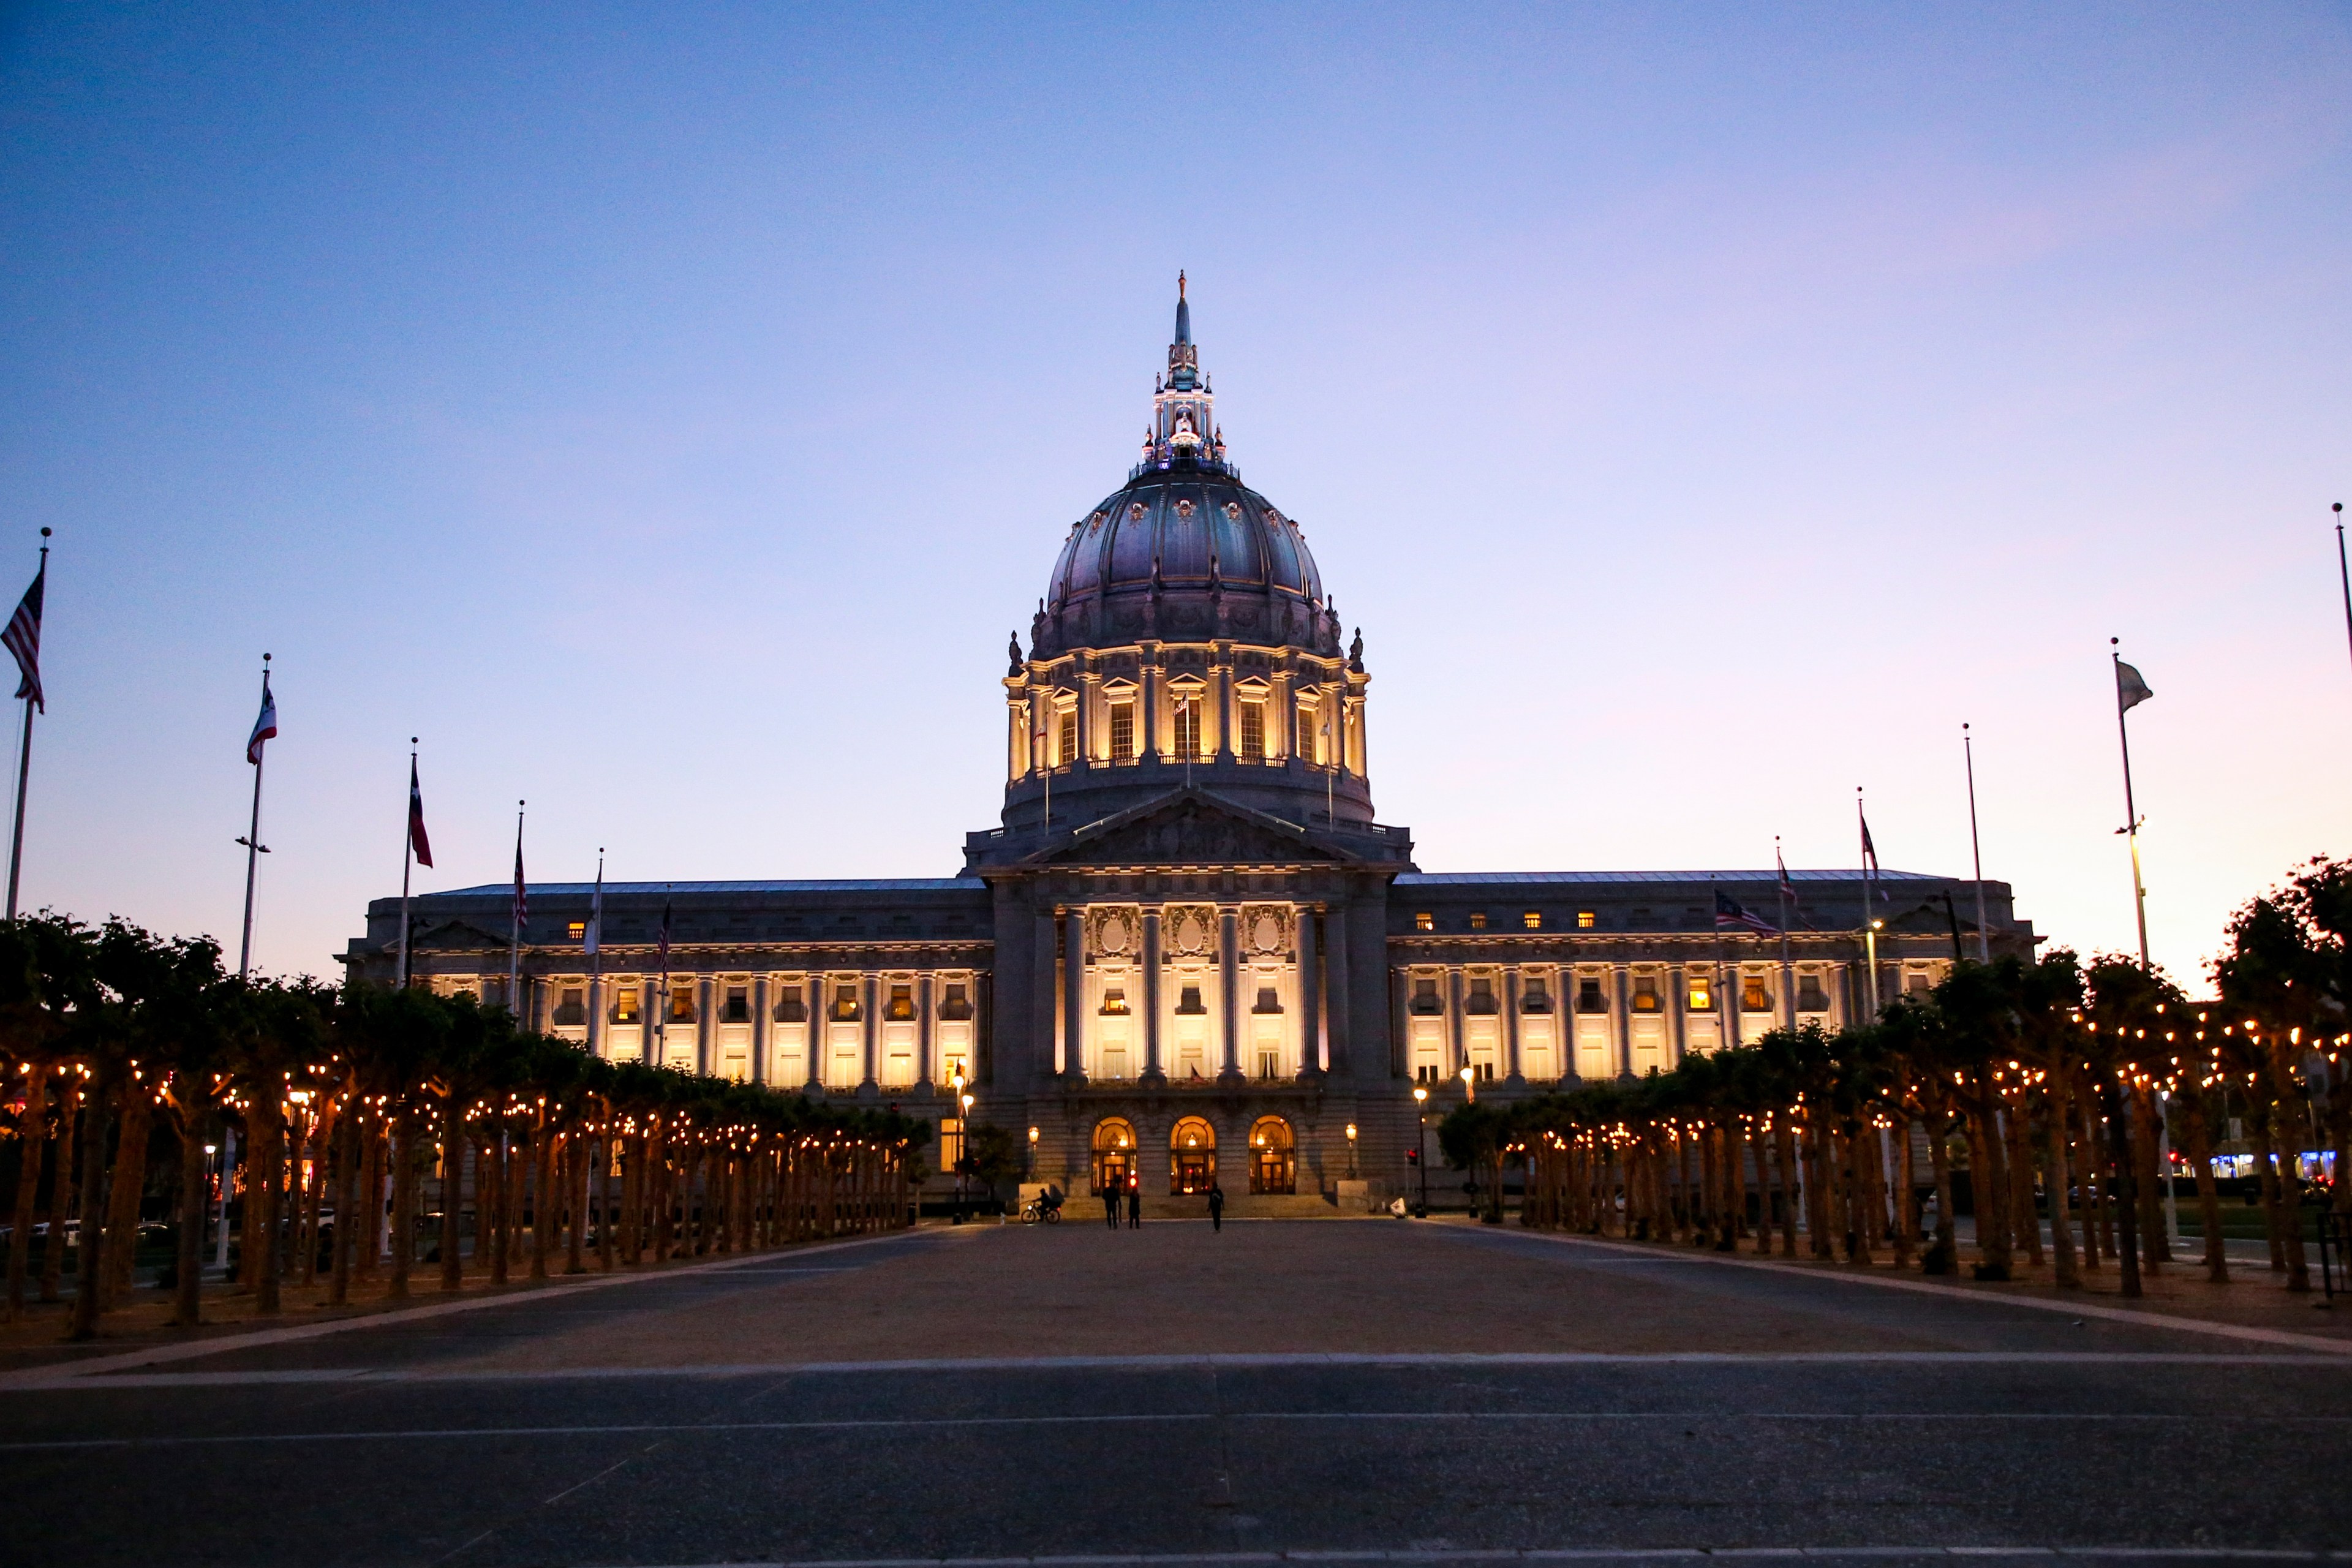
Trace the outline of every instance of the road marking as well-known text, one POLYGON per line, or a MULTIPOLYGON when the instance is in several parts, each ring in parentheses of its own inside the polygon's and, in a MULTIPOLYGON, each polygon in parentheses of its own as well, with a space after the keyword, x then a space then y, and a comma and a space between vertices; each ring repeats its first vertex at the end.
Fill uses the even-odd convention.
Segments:
POLYGON ((388 1324, 405 1323, 528 1303, 542 1302, 626 1284, 686 1279, 774 1262, 781 1257, 800 1258, 936 1236, 942 1233, 902 1231, 816 1245, 787 1254, 771 1251, 640 1273, 620 1271, 496 1295, 479 1295, 319 1322, 270 1328, 22 1369, 0 1376, 0 1391, 57 1388, 116 1371, 207 1357, 270 1345, 302 1342, 388 1324))
POLYGON ((203 1388, 320 1384, 531 1383, 645 1378, 709 1379, 773 1376, 1063 1371, 1202 1372, 1216 1369, 1350 1368, 1354 1367, 1486 1369, 1699 1365, 2060 1365, 2288 1367, 2322 1372, 2352 1371, 2352 1363, 2338 1358, 2256 1352, 1869 1351, 1865 1352, 1465 1352, 1198 1353, 889 1359, 816 1363, 786 1362, 603 1365, 562 1368, 425 1368, 365 1366, 112 1374, 0 1385, 22 1392, 87 1392, 144 1388, 203 1388))
POLYGON ((1253 1422, 1526 1424, 1532 1423, 1862 1423, 2193 1424, 2200 1428, 2245 1425, 2296 1427, 2352 1426, 2352 1415, 2218 1415, 2196 1413, 1760 1412, 1672 1410, 1565 1412, 1514 1411, 1168 1412, 1051 1415, 824 1419, 733 1423, 653 1423, 335 1431, 37 1440, 0 1443, 0 1453, 131 1448, 137 1449, 330 1442, 387 1442, 526 1437, 862 1431, 1194 1424, 1212 1421, 1253 1422))
MULTIPOLYGON (((1144 1568, 1298 1563, 1510 1562, 1638 1562, 1656 1560, 1787 1558, 1813 1559, 1849 1558, 1871 1559, 2039 1557, 2074 1560, 2205 1560, 2236 1562, 2352 1562, 2352 1552, 2298 1549, 2091 1547, 2018 1545, 1970 1546, 1927 1545, 1843 1547, 1654 1547, 1547 1549, 1297 1550, 1261 1552, 1066 1555, 1017 1555, 959 1558, 807 1559, 780 1563, 775 1568, 1144 1568)), ((669 1565, 673 1568, 745 1568, 740 1563, 669 1565)))
MULTIPOLYGON (((2267 1344, 2352 1356, 2352 1341, 2106 1306, 2082 1300, 2063 1300, 1978 1290, 1919 1279, 1815 1268, 1763 1259, 1703 1252, 1685 1255, 1683 1260, 1765 1271, 1795 1278, 1829 1280, 1934 1295, 1945 1299, 2000 1305, 2267 1344)), ((1529 1240, 1578 1249, 1592 1248, 1638 1256, 1654 1256, 1652 1248, 1641 1245, 1527 1230, 1505 1240, 1529 1240)), ((1440 1228, 1454 1234, 1460 1227, 1448 1226, 1440 1228)))

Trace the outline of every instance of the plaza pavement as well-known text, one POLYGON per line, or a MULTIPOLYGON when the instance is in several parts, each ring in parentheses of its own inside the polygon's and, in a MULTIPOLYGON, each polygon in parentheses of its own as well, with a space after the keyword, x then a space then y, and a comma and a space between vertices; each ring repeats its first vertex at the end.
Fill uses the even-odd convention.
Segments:
POLYGON ((983 1559, 1353 1560, 1574 1552, 1602 1562, 1816 1552, 1894 1563, 1943 1553, 2233 1562, 2245 1552, 2352 1553, 2352 1339, 2322 1312, 2193 1326, 2113 1301, 1861 1282, 1822 1270, 1457 1224, 1276 1222, 938 1229, 443 1304, 339 1324, 294 1324, 163 1351, 120 1346, 0 1373, 0 1486, 19 1502, 0 1531, 0 1562, 33 1563, 687 1563, 983 1559))

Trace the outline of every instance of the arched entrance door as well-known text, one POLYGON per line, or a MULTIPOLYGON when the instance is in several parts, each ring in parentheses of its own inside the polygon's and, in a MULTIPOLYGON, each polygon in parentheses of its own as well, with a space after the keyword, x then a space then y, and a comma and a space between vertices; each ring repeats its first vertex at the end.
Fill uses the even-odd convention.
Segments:
POLYGON ((1178 1121, 1171 1132, 1171 1194, 1178 1194, 1206 1193, 1215 1177, 1215 1134, 1209 1122, 1199 1116, 1187 1116, 1178 1121))
POLYGON ((1288 1123, 1278 1115, 1260 1118, 1251 1128, 1249 1148, 1250 1170, 1251 1193, 1289 1194, 1295 1193, 1296 1169, 1293 1134, 1288 1123))
POLYGON ((1106 1118, 1095 1128, 1092 1142, 1092 1191, 1098 1195, 1107 1191, 1126 1192, 1136 1173, 1136 1158, 1139 1149, 1132 1125, 1123 1118, 1106 1118))

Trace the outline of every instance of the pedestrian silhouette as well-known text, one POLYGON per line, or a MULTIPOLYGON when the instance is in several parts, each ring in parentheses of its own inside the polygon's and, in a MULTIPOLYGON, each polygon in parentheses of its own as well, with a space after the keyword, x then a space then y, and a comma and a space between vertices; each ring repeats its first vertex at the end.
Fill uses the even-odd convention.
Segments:
POLYGON ((1107 1185, 1101 1190, 1108 1226, 1115 1229, 1119 1227, 1119 1194, 1117 1185, 1107 1185))
POLYGON ((1139 1228, 1140 1221, 1139 1176, 1130 1182, 1127 1201, 1128 1224, 1129 1228, 1139 1228))
POLYGON ((1225 1199, 1221 1187, 1213 1179, 1207 1194, 1210 1216, 1213 1224, 1213 1231, 1222 1231, 1222 1218, 1225 1199))

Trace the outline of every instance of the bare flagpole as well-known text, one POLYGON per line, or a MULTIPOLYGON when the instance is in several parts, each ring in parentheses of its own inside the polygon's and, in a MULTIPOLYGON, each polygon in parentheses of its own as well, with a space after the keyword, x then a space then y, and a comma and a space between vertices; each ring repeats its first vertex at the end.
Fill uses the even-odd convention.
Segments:
MULTIPOLYGON (((249 753, 254 768, 254 785, 248 835, 236 841, 248 849, 247 880, 245 894, 238 978, 248 977, 253 925, 258 854, 269 851, 258 839, 258 820, 262 796, 265 737, 257 731, 249 746, 249 753)), ((266 722, 272 709, 269 678, 270 654, 264 652, 262 709, 266 722)), ((275 733, 273 721, 269 732, 275 733)))
POLYGON ((1970 824, 1979 963, 1990 964, 1986 904, 1978 828, 1978 814, 1973 783, 1972 742, 1969 732, 1969 723, 1963 722, 1964 749, 1970 824))
POLYGON ((411 806, 415 795, 416 779, 417 737, 412 737, 412 784, 409 802, 404 802, 403 814, 404 850, 403 888, 401 904, 396 989, 404 991, 408 986, 410 956, 409 948, 409 921, 410 884, 414 849, 413 819, 411 806))
POLYGON ((2333 503, 2339 550, 2339 573, 2342 582, 2347 617, 2347 641, 2352 641, 2352 564, 2347 564, 2344 526, 2342 521, 2343 502, 2333 503))
MULTIPOLYGON (((52 530, 45 526, 39 531, 43 539, 34 595, 32 628, 33 661, 24 692, 25 707, 6 900, 6 919, 12 921, 17 917, 22 848, 34 715, 42 700, 37 675, 37 644, 42 602, 45 593, 46 563, 52 530)), ((9 629, 13 635, 16 629, 13 622, 9 629)), ((25 655, 18 651, 20 663, 25 655)))
POLYGON ((520 1027, 524 1024, 520 990, 520 949, 523 915, 520 900, 525 895, 522 876, 522 839, 525 801, 519 798, 516 858, 517 872, 516 902, 511 906, 509 981, 508 991, 509 1009, 520 1027))
POLYGON ((1781 959, 1781 1012, 1787 1027, 1796 1027, 1795 1004, 1789 927, 1788 887, 1780 836, 1776 834, 1776 897, 1778 900, 1781 959))

